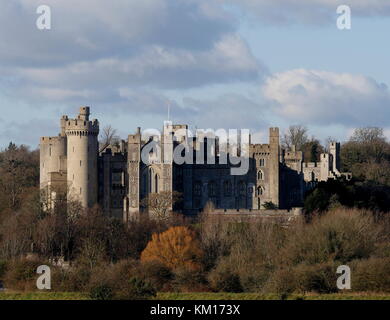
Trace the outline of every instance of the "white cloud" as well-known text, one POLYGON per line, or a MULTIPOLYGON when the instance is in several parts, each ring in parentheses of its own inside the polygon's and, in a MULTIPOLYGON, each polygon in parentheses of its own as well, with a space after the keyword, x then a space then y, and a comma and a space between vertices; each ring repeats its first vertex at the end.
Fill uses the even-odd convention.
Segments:
POLYGON ((125 58, 109 57, 97 60, 84 62, 76 62, 63 67, 14 68, 14 73, 21 82, 27 85, 33 84, 48 87, 72 88, 74 90, 78 88, 97 88, 119 86, 126 84, 132 84, 136 86, 144 85, 169 88, 192 87, 213 83, 220 83, 241 80, 255 80, 265 69, 251 54, 250 50, 244 41, 236 35, 228 33, 209 50, 203 51, 190 51, 181 49, 167 48, 159 46, 150 46, 141 53, 134 56, 125 58))
POLYGON ((211 84, 246 81, 253 81, 264 75, 265 69, 253 55, 246 42, 237 34, 236 20, 216 2, 205 0, 130 0, 118 0, 111 2, 104 0, 53 0, 49 3, 52 14, 52 31, 40 31, 35 28, 36 8, 41 4, 41 0, 14 0, 3 5, 0 14, 1 21, 7 28, 0 28, 0 91, 10 98, 23 99, 30 104, 57 102, 68 103, 77 101, 92 104, 110 100, 114 104, 125 100, 118 92, 119 87, 147 88, 189 88, 205 86, 211 84))
POLYGON ((381 125, 385 123, 390 114, 390 93, 386 85, 378 83, 373 79, 364 76, 345 73, 338 73, 314 70, 298 69, 275 74, 267 79, 262 89, 264 95, 271 103, 277 114, 287 120, 309 124, 328 124, 381 125))

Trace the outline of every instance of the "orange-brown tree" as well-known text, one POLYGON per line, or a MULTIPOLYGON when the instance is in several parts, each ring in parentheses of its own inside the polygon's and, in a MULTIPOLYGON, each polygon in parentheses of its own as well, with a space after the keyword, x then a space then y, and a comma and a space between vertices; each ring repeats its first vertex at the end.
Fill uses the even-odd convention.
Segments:
POLYGON ((159 234, 153 234, 151 240, 141 255, 141 262, 158 261, 174 271, 180 268, 185 268, 191 270, 199 270, 201 267, 200 261, 202 256, 202 251, 200 248, 200 244, 196 236, 195 232, 186 227, 178 226, 171 228, 164 232, 159 234))

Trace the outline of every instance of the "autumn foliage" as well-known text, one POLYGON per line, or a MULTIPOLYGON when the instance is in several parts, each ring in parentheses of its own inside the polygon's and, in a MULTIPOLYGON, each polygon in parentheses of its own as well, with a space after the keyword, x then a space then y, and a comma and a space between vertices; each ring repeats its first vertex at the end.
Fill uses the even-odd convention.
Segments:
POLYGON ((141 255, 141 261, 144 262, 155 261, 163 264, 172 270, 176 270, 180 268, 185 268, 191 270, 199 270, 201 266, 199 262, 202 255, 199 242, 196 236, 195 232, 186 227, 180 226, 173 227, 162 233, 158 234, 156 233, 152 235, 152 239, 144 250, 141 255))

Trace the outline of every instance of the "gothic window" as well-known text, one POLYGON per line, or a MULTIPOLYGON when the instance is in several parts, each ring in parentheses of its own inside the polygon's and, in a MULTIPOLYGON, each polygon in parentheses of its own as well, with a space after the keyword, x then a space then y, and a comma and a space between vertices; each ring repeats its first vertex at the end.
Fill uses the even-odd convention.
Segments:
POLYGON ((212 197, 216 196, 216 187, 214 182, 210 182, 208 185, 208 194, 211 198, 212 197))
POLYGON ((230 181, 225 181, 223 185, 224 189, 224 195, 226 196, 230 196, 232 192, 232 186, 230 181))
POLYGON ((263 195, 264 193, 264 188, 261 186, 260 185, 257 189, 256 195, 259 196, 263 195))
POLYGON ((264 180, 264 174, 262 170, 259 170, 257 175, 257 179, 260 180, 264 180))
POLYGON ((246 185, 244 181, 241 181, 239 184, 239 193, 241 196, 245 196, 246 194, 246 185))
POLYGON ((148 190, 150 194, 151 193, 153 192, 153 169, 150 168, 149 171, 149 186, 148 190))
POLYGON ((201 182, 196 182, 194 186, 194 195, 197 196, 201 196, 202 192, 201 188, 202 190, 201 182))
POLYGON ((265 165, 265 159, 260 159, 259 161, 259 165, 262 167, 266 166, 265 165))

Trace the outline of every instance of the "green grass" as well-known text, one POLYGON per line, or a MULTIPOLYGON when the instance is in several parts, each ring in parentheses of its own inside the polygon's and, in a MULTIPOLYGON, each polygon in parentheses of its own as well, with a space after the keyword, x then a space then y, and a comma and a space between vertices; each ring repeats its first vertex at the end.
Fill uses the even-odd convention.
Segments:
MULTIPOLYGON (((195 293, 185 293, 161 292, 153 299, 160 300, 279 300, 279 296, 272 294, 246 293, 211 293, 207 292, 195 293)), ((88 293, 68 292, 0 292, 0 300, 90 300, 88 293)), ((309 294, 305 295, 293 294, 287 297, 288 300, 390 300, 390 294, 372 293, 339 293, 337 294, 309 294)))
MULTIPOLYGON (((280 300, 280 296, 273 294, 245 293, 209 293, 158 293, 156 299, 167 300, 280 300)), ((337 294, 309 294, 305 295, 299 294, 293 294, 287 297, 288 300, 359 300, 390 300, 390 294, 372 293, 339 293, 337 294)))
POLYGON ((71 292, 0 292, 0 300, 90 300, 89 295, 85 293, 71 292))

